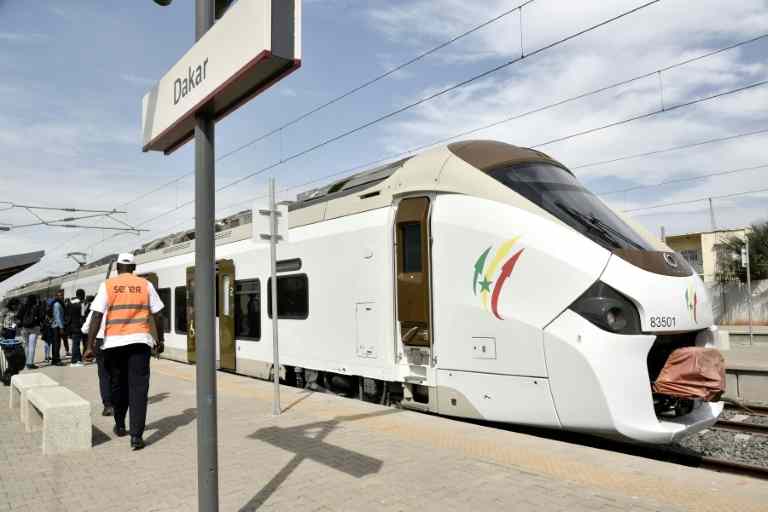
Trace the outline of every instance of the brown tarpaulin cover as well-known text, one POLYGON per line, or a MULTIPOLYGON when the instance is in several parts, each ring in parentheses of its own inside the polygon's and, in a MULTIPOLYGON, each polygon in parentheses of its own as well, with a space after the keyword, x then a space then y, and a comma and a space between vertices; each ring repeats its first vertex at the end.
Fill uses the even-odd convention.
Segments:
POLYGON ((717 401, 725 390, 725 367, 723 355, 715 348, 684 347, 675 350, 670 354, 653 387, 655 392, 671 396, 709 401, 717 401))

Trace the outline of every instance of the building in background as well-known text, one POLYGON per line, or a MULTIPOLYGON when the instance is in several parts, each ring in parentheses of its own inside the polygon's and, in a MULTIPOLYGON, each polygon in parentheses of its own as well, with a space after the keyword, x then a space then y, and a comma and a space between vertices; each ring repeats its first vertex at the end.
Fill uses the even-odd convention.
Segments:
POLYGON ((667 236, 665 241, 668 246, 683 256, 701 277, 705 283, 715 283, 718 264, 725 258, 731 258, 719 245, 724 241, 734 236, 744 238, 746 233, 746 229, 723 230, 667 236))

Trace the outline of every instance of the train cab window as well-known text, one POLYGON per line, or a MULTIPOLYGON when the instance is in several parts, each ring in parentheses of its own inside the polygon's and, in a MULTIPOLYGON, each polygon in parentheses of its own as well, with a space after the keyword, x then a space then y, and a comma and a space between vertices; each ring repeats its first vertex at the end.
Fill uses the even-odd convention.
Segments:
POLYGON ((422 272, 422 256, 421 251, 422 247, 421 236, 421 224, 418 222, 404 222, 399 224, 402 237, 403 273, 417 273, 422 272))
POLYGON ((254 280, 236 281, 235 288, 235 335, 236 339, 260 341, 261 327, 260 281, 256 279, 254 280))
POLYGON ((160 311, 159 315, 162 319, 163 323, 163 329, 166 334, 171 332, 170 320, 171 316, 171 289, 169 288, 157 289, 157 291, 159 296, 165 307, 160 311))
POLYGON ((489 175, 521 195, 585 236, 607 249, 654 250, 638 233, 609 208, 595 195, 583 186, 574 175, 565 169, 549 163, 528 163, 500 167, 489 171, 489 175))
MULTIPOLYGON (((308 318, 308 279, 306 274, 293 274, 295 275, 279 276, 277 279, 278 307, 278 319, 304 319, 308 318)), ((267 302, 268 316, 272 318, 271 293, 271 277, 267 283, 267 302)))
POLYGON ((174 311, 175 323, 175 332, 179 334, 187 334, 187 287, 177 287, 174 289, 175 307, 174 311))

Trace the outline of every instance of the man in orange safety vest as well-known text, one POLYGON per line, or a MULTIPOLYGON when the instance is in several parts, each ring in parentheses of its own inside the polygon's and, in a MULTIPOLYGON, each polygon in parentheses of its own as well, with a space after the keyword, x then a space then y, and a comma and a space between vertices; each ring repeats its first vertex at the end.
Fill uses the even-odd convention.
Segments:
POLYGON ((85 357, 90 360, 98 347, 94 346, 102 319, 106 314, 103 347, 99 348, 104 351, 104 362, 109 375, 115 424, 113 431, 120 438, 127 434, 125 423, 126 413, 130 412, 130 423, 131 449, 138 450, 144 448, 143 434, 145 427, 148 399, 151 350, 156 347, 158 354, 163 350, 163 328, 158 314, 165 306, 150 282, 134 275, 135 265, 133 254, 123 252, 117 259, 117 275, 102 283, 90 307, 93 314, 88 335, 88 349, 85 357), (157 344, 151 334, 153 321, 158 338, 157 344))

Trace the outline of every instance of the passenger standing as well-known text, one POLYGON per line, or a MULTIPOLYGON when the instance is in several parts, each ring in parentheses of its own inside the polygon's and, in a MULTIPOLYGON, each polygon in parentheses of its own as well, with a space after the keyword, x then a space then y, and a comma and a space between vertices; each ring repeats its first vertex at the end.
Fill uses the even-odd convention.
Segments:
POLYGON ((95 350, 95 343, 102 317, 106 316, 103 350, 106 364, 110 379, 115 422, 114 433, 119 437, 126 435, 125 420, 126 414, 130 408, 130 445, 135 451, 144 448, 143 434, 146 421, 150 371, 150 355, 155 342, 151 335, 152 322, 158 335, 157 352, 161 353, 163 349, 163 329, 158 313, 165 307, 151 283, 144 279, 133 275, 135 267, 133 254, 123 252, 117 259, 117 276, 109 279, 101 285, 91 307, 93 315, 89 329, 87 358, 91 358, 95 350))
POLYGON ((48 364, 51 360, 51 355, 53 339, 53 326, 52 328, 53 319, 52 312, 54 299, 48 298, 41 302, 41 306, 43 311, 43 321, 41 331, 41 335, 44 342, 44 361, 48 364))
POLYGON ((60 354, 61 344, 64 334, 64 308, 63 304, 64 294, 63 290, 58 290, 52 306, 52 327, 53 331, 52 336, 52 365, 61 366, 63 365, 60 354))
POLYGON ((44 314, 42 303, 39 300, 37 295, 29 295, 26 300, 20 311, 19 315, 21 326, 21 337, 26 347, 26 369, 38 369, 35 363, 37 340, 40 337, 44 314))
POLYGON ((15 339, 17 335, 17 328, 18 324, 17 315, 19 304, 18 299, 14 298, 8 301, 6 308, 2 315, 2 331, 0 334, 3 339, 15 339))
POLYGON ((76 297, 69 302, 66 312, 66 317, 67 333, 71 341, 72 357, 72 366, 79 367, 83 366, 82 362, 81 347, 83 339, 83 334, 81 331, 85 318, 85 291, 79 288, 76 292, 76 297))
POLYGON ((70 300, 69 298, 64 298, 62 304, 64 315, 64 327, 61 332, 61 343, 64 348, 66 357, 72 356, 71 355, 69 340, 69 329, 67 312, 69 308, 70 300))
MULTIPOLYGON (((94 353, 97 365, 99 388, 103 406, 102 416, 112 416, 114 412, 111 396, 111 386, 108 372, 104 360, 104 352, 103 347, 105 323, 106 318, 102 314, 102 318, 95 341, 94 353)), ((89 333, 90 327, 93 317, 93 312, 89 311, 82 327, 82 334, 86 336, 86 341, 89 333)))

